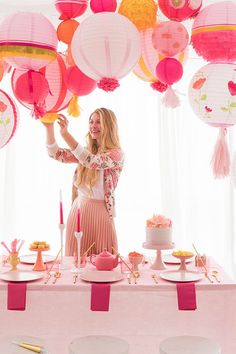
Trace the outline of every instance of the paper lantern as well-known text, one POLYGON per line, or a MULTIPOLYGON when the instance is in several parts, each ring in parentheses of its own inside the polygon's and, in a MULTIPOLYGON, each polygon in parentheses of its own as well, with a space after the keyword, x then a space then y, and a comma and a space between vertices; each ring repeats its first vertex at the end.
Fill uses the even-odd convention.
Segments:
MULTIPOLYGON (((68 92, 65 82, 65 76, 67 67, 65 61, 65 56, 58 53, 57 60, 50 63, 47 67, 40 69, 40 73, 45 77, 48 83, 50 91, 44 101, 44 109, 46 114, 50 113, 50 121, 57 119, 58 117, 55 113, 59 112, 67 107, 73 95, 69 90, 68 92)), ((12 87, 14 94, 16 89, 16 83, 18 79, 22 74, 22 71, 15 69, 12 76, 12 87)), ((31 110, 33 109, 33 105, 22 101, 17 95, 17 98, 22 105, 31 110)))
POLYGON ((75 95, 80 96, 88 95, 90 93, 97 87, 96 82, 96 81, 85 75, 79 68, 75 67, 71 67, 67 69, 65 77, 65 80, 67 88, 75 95))
POLYGON ((174 58, 164 58, 164 59, 160 61, 157 65, 156 70, 156 74, 159 79, 164 83, 171 85, 180 80, 183 74, 183 69, 182 65, 179 61, 174 58))
POLYGON ((196 15, 199 11, 202 5, 202 0, 158 0, 158 4, 160 9, 165 16, 171 20, 176 21, 182 21, 190 18, 196 15))
POLYGON ((46 113, 45 108, 45 99, 49 93, 49 87, 48 83, 43 74, 38 72, 33 71, 29 71, 25 73, 18 77, 15 86, 14 93, 17 99, 26 103, 33 105, 33 115, 37 118, 41 117, 46 113))
POLYGON ((76 31, 72 40, 71 47, 71 51, 76 65, 88 76, 98 82, 98 87, 108 91, 112 91, 119 86, 118 80, 128 74, 136 64, 140 56, 141 52, 139 33, 133 24, 124 16, 114 13, 103 12, 95 14, 84 20, 76 31))
POLYGON ((48 19, 39 13, 21 12, 7 17, 0 25, 0 57, 4 57, 4 60, 14 67, 27 70, 36 70, 47 65, 50 62, 56 58, 57 38, 55 29, 48 19))
POLYGON ((153 30, 152 40, 154 48, 163 55, 171 57, 176 55, 184 50, 188 44, 189 37, 186 29, 181 23, 174 21, 165 21, 167 22, 162 22, 156 25, 153 30))
POLYGON ((200 12, 193 23, 191 41, 193 47, 199 56, 201 56, 206 60, 212 62, 234 62, 236 59, 236 4, 231 1, 225 1, 213 4, 206 7, 200 12))
POLYGON ((60 18, 61 20, 65 20, 78 17, 82 15, 86 10, 88 6, 88 0, 56 0, 55 2, 55 6, 57 10, 61 15, 60 18))
POLYGON ((69 19, 69 20, 62 21, 59 25, 57 29, 57 36, 59 40, 67 44, 70 44, 75 31, 78 27, 79 26, 79 22, 73 19, 69 19))
POLYGON ((118 11, 119 13, 120 14, 126 17, 136 26, 139 31, 144 31, 148 29, 148 28, 152 28, 156 24, 157 10, 157 5, 155 1, 151 0, 122 0, 118 11))
POLYGON ((91 0, 90 2, 90 6, 91 10, 95 13, 102 12, 115 12, 116 10, 117 4, 116 0, 91 0))
POLYGON ((14 135, 18 125, 19 117, 17 110, 17 108, 15 104, 8 94, 7 94, 2 90, 0 90, 0 148, 4 147, 12 138, 14 135))
POLYGON ((220 128, 220 135, 215 150, 212 161, 213 166, 213 170, 215 177, 223 177, 228 175, 230 165, 229 154, 225 137, 226 132, 226 128, 236 124, 236 64, 212 63, 203 67, 196 73, 191 81, 189 89, 189 98, 191 106, 196 115, 204 122, 211 126, 220 128))

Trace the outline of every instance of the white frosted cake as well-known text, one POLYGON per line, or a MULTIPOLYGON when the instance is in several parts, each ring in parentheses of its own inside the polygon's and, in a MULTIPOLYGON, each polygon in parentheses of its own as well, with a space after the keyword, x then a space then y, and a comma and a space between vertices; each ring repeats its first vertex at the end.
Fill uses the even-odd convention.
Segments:
POLYGON ((150 244, 151 245, 164 245, 171 244, 172 242, 172 225, 171 220, 167 218, 162 215, 153 215, 152 219, 147 220, 146 227, 146 243, 150 244))

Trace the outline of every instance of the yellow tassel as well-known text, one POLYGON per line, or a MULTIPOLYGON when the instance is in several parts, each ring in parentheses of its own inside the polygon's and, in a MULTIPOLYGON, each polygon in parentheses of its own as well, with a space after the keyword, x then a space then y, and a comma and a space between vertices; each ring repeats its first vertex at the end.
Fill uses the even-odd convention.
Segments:
POLYGON ((72 116, 73 117, 79 117, 80 113, 80 109, 78 103, 78 96, 73 96, 71 100, 70 101, 68 108, 68 114, 72 116))
POLYGON ((41 119, 40 117, 40 121, 42 121, 44 123, 51 123, 57 120, 60 116, 60 114, 53 112, 48 112, 50 113, 46 113, 41 119))

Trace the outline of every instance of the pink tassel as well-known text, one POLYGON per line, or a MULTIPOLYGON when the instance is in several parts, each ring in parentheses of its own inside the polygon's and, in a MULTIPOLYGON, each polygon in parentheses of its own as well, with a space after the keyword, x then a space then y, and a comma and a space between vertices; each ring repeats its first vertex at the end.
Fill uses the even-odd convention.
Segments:
POLYGON ((213 175, 214 173, 215 178, 222 178, 228 176, 230 171, 230 156, 227 142, 226 138, 227 130, 226 128, 220 128, 219 135, 215 146, 214 151, 211 162, 213 170, 213 175))
POLYGON ((175 92, 170 85, 167 90, 162 99, 162 102, 165 107, 170 108, 175 108, 179 106, 180 106, 180 102, 179 98, 175 92))

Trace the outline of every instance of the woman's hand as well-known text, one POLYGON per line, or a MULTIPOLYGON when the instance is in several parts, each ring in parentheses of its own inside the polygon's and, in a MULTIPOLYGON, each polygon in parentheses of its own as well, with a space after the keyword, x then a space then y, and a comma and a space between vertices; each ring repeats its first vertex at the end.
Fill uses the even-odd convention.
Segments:
POLYGON ((40 120, 40 122, 44 125, 46 129, 48 129, 52 127, 53 127, 54 123, 52 122, 49 123, 45 122, 44 122, 40 120))
POLYGON ((68 132, 68 127, 69 123, 67 119, 64 115, 60 115, 60 116, 57 120, 58 125, 59 123, 60 128, 60 132, 62 136, 66 135, 68 132))

